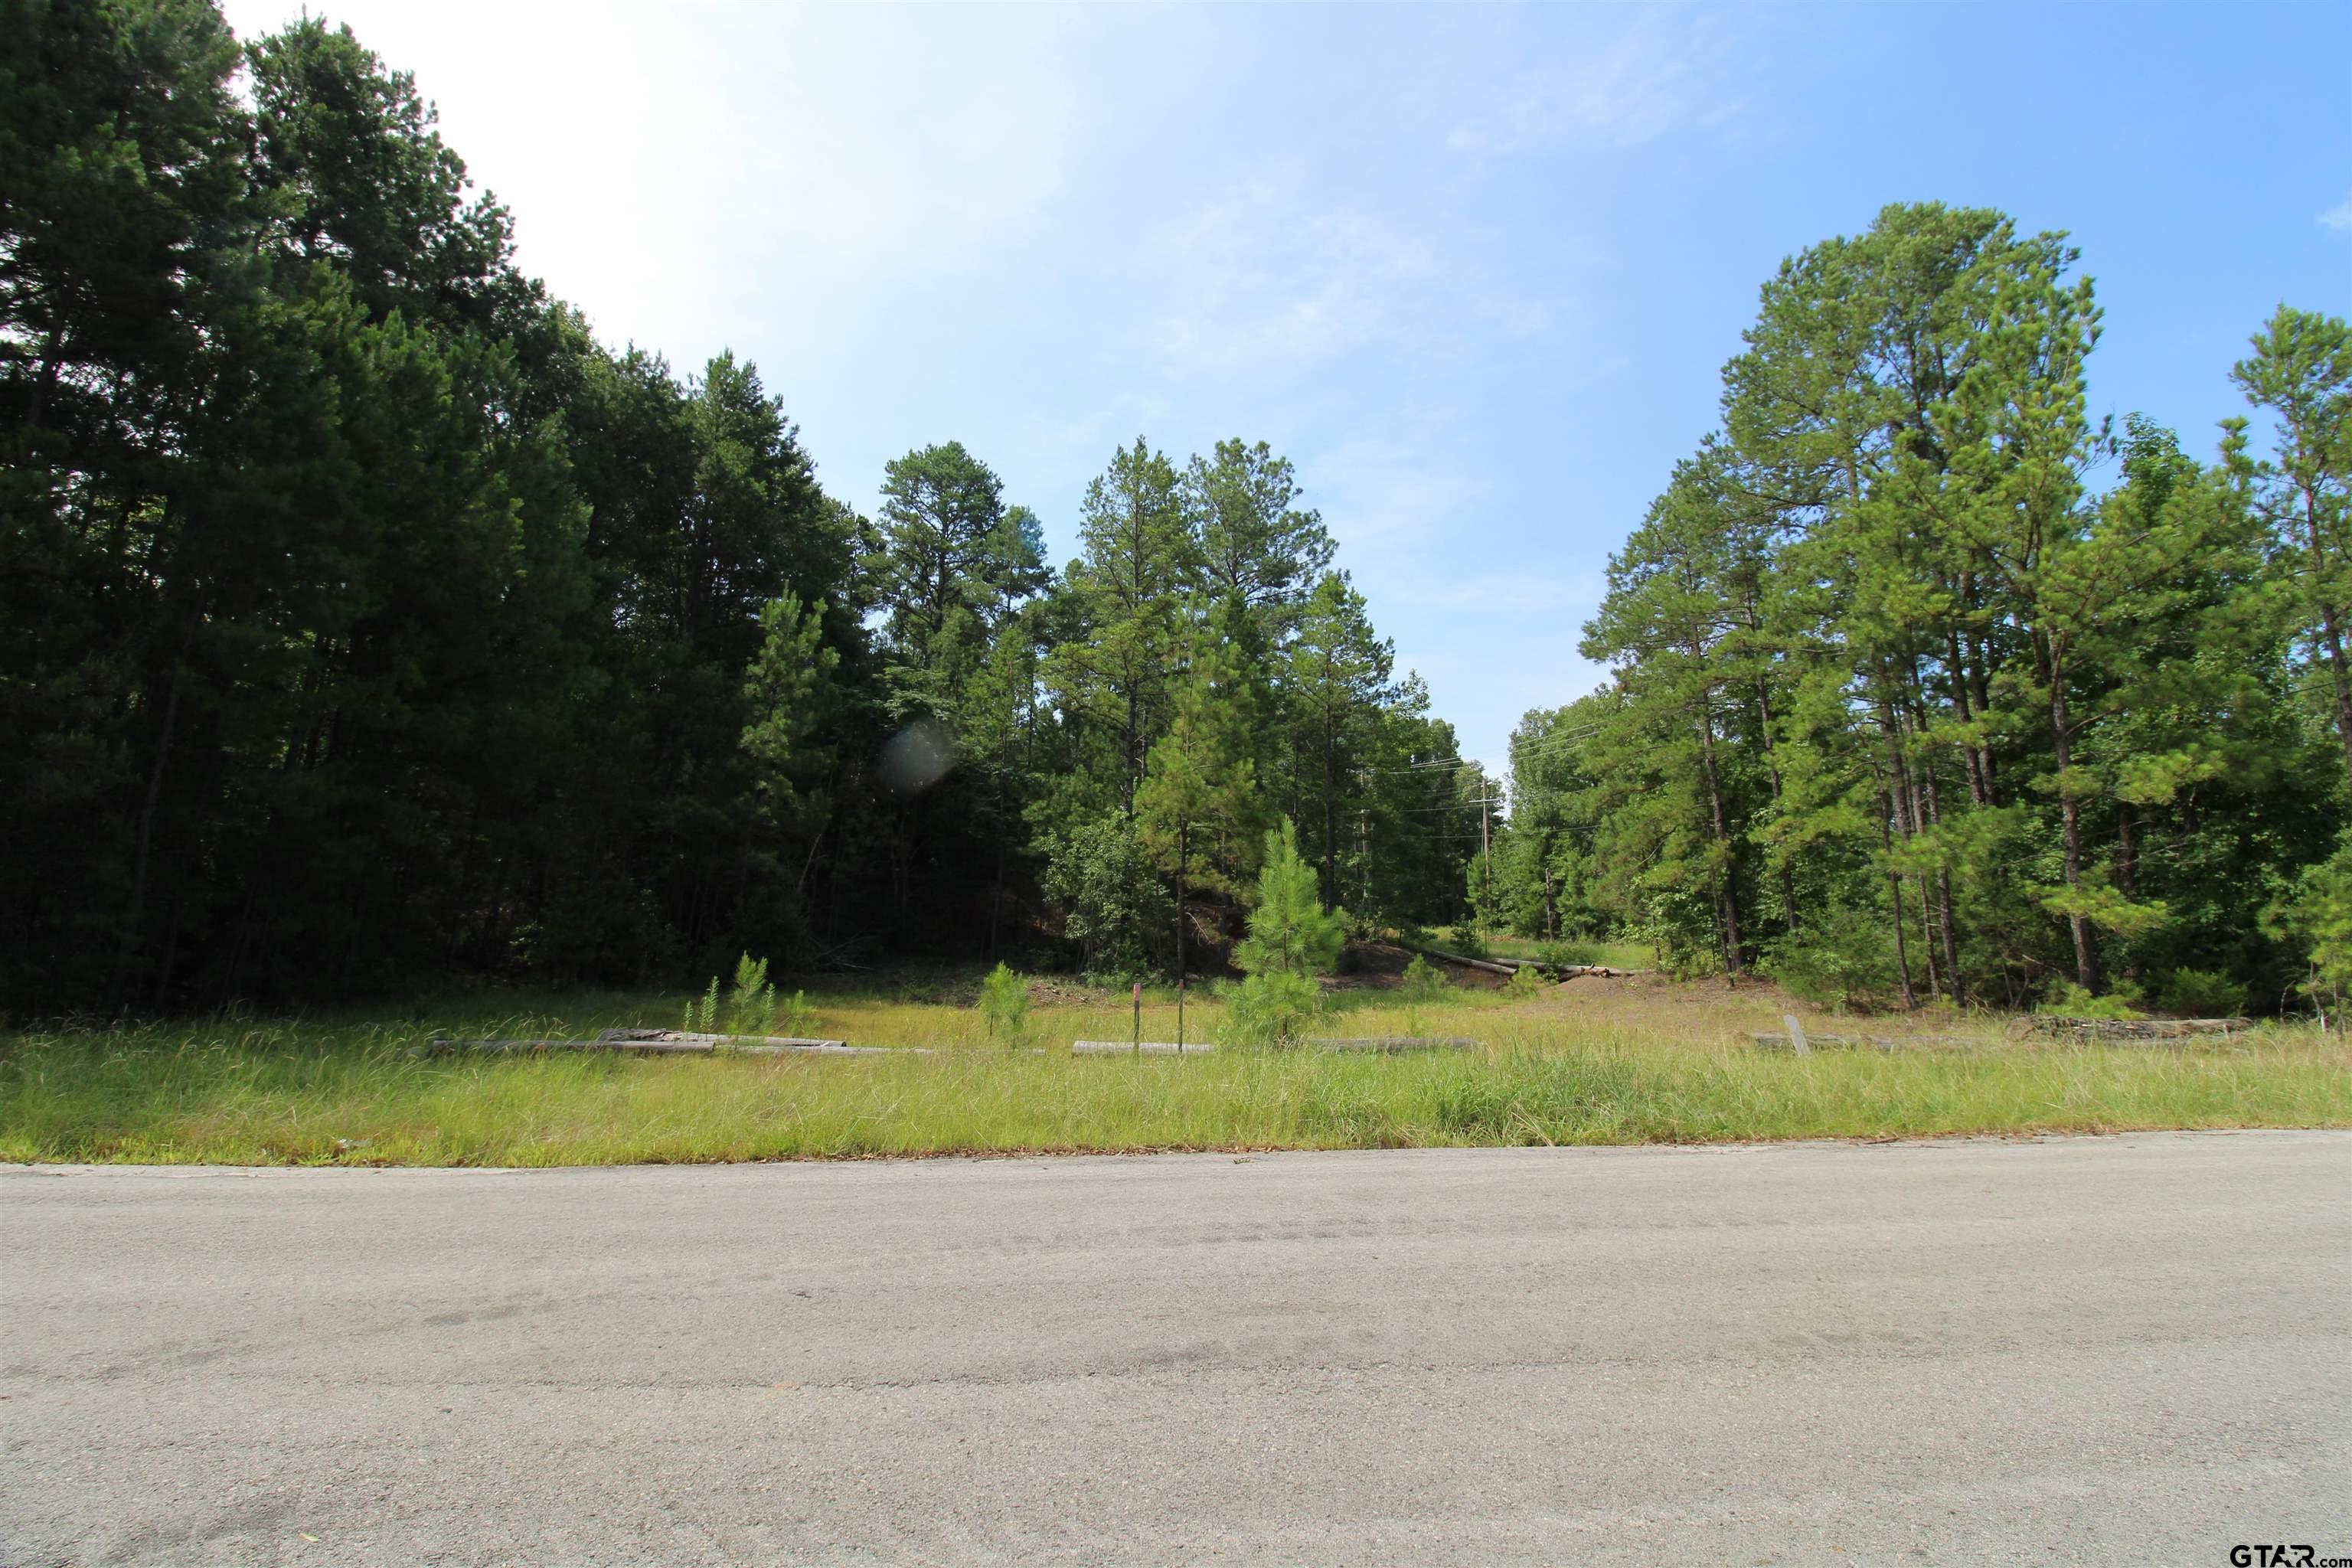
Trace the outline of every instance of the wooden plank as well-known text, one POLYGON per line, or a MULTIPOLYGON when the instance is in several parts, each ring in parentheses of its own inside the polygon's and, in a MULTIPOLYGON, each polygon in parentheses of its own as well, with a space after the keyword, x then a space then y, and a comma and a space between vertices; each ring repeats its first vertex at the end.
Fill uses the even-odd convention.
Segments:
POLYGON ((508 1038, 461 1040, 444 1037, 435 1039, 428 1047, 435 1052, 465 1051, 495 1054, 556 1051, 609 1051, 646 1055, 782 1055, 864 1056, 898 1054, 887 1047, 848 1046, 845 1042, 772 1037, 742 1037, 675 1034, 658 1031, 608 1031, 593 1039, 508 1038))
POLYGON ((614 1042, 599 1039, 517 1038, 454 1039, 443 1037, 431 1041, 429 1048, 436 1052, 461 1051, 489 1053, 614 1050, 651 1054, 710 1054, 711 1047, 705 1044, 658 1041, 614 1042))
MULTIPOLYGON (((1480 1042, 1469 1037, 1381 1037, 1352 1038, 1310 1038, 1298 1041, 1299 1047, 1335 1052, 1393 1052, 1447 1049, 1473 1050, 1480 1042)), ((1072 1054, 1085 1056, 1208 1054, 1217 1048, 1213 1043, 1187 1043, 1181 1047, 1172 1042, 1145 1041, 1139 1046, 1130 1041, 1074 1040, 1072 1054)))
MULTIPOLYGON (((720 1049, 742 1049, 756 1047, 847 1049, 845 1040, 770 1036, 756 1037, 656 1029, 606 1029, 597 1037, 597 1040, 622 1049, 656 1043, 693 1044, 720 1049)), ((853 1047, 871 1050, 885 1047, 853 1047)))

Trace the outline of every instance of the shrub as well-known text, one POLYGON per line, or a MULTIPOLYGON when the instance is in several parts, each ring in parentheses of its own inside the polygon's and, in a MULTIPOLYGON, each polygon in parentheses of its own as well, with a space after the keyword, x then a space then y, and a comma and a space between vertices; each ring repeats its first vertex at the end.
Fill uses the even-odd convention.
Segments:
POLYGON ((1010 1048, 1024 1041, 1028 1034, 1028 995, 1025 979, 1001 962, 983 980, 978 1005, 988 1038, 1010 1048))
POLYGON ((721 1032, 730 1036, 767 1036, 772 1029, 776 1005, 774 988, 768 979, 769 963, 764 959, 754 961, 747 952, 740 956, 727 1008, 725 1027, 721 1032))
POLYGON ((784 1000, 779 1005, 780 1021, 785 1035, 796 1037, 807 1037, 813 1034, 816 1026, 815 1008, 806 998, 804 990, 796 990, 790 998, 784 1000))
MULTIPOLYGON (((754 960, 747 953, 740 955, 722 1012, 719 979, 714 976, 700 997, 688 1001, 679 1032, 734 1036, 766 1037, 774 1031, 780 1005, 769 974, 769 961, 754 960)), ((796 992, 788 1003, 782 1004, 790 1033, 802 1034, 814 1024, 814 1014, 803 993, 796 992)))
POLYGON ((2053 984, 2038 1010, 2042 1014, 2074 1018, 2117 1021, 2135 1021, 2146 1016, 2133 1005, 2139 1000, 2137 987, 2121 983, 2106 994, 2094 995, 2074 982, 2059 980, 2053 984))
POLYGON ((1157 935, 1172 926, 1174 908, 1151 858, 1124 815, 1114 813, 1078 826, 1045 845, 1049 858, 1042 880, 1045 892, 1062 910, 1065 935, 1079 946, 1078 969, 1088 976, 1141 973, 1150 967, 1150 948, 1157 935))
POLYGON ((1239 984, 1222 989, 1227 1006, 1220 1037, 1223 1044, 1243 1047, 1272 1047, 1290 1044, 1322 1010, 1323 1001, 1319 987, 1307 976, 1270 969, 1249 976, 1239 984))
POLYGON ((2305 955, 2310 972, 2297 988, 2323 1005, 2340 1005, 2347 991, 2352 991, 2352 844, 2347 844, 2326 861, 2304 868, 2291 891, 2270 906, 2262 923, 2265 935, 2289 942, 2305 955))
POLYGON ((1409 1005, 1425 1005, 1443 999, 1451 987, 1442 972, 1427 963, 1423 957, 1415 954, 1404 970, 1401 988, 1401 998, 1409 1005))
POLYGON ((1530 999, 1542 994, 1549 989, 1550 984, 1540 972, 1533 966, 1523 965, 1514 970, 1506 988, 1507 994, 1517 1000, 1530 999))
POLYGON ((706 991, 698 1000, 690 998, 687 1005, 680 1033, 715 1033, 718 1020, 719 981, 714 975, 706 991))
POLYGON ((1542 963, 1559 967, 1593 965, 1603 963, 1604 955, 1599 943, 1588 941, 1571 940, 1541 943, 1538 949, 1538 956, 1542 963))
POLYGON ((2178 1016, 2198 1017, 2230 1017, 2244 1014, 2250 998, 2247 986, 2221 973, 2181 968, 2160 972, 2156 978, 2155 995, 2158 1007, 2178 1016))
POLYGON ((1802 1001, 1839 1010, 1884 1004, 1898 994, 1898 973, 1892 939, 1884 921, 1874 911, 1843 909, 1824 912, 1797 935, 1781 938, 1762 955, 1756 968, 1802 1001))

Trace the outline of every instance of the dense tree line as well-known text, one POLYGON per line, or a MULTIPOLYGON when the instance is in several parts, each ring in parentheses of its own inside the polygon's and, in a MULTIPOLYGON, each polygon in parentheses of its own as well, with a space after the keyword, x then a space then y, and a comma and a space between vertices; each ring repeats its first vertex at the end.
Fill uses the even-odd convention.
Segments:
POLYGON ((871 519, 823 490, 793 426, 751 366, 725 354, 685 377, 647 351, 614 352, 512 263, 509 214, 470 185, 412 80, 315 18, 246 45, 198 0, 10 0, 0 34, 0 1006, 150 1007, 368 994, 466 974, 573 983, 698 978, 747 947, 793 966, 890 953, 1062 955, 1102 971, 1223 962, 1270 827, 1292 817, 1326 903, 1398 921, 1452 918, 1478 822, 1418 680, 1402 678, 1284 459, 1239 440, 1179 465, 1139 438, 1086 489, 1079 559, 1051 569, 1039 524, 980 458, 950 441, 890 463, 871 519))
POLYGON ((2352 682, 2343 645, 2352 604, 2347 470, 2352 468, 2352 343, 2343 320, 2282 306, 2230 375, 2268 429, 2230 417, 2207 458, 2144 417, 2100 423, 2086 412, 2085 365, 2102 329, 2090 282, 2061 235, 2022 235, 1997 211, 1889 206, 1865 235, 1821 245, 1782 265, 1724 377, 1721 426, 1683 463, 1618 554, 1582 650, 1616 671, 1604 689, 1559 710, 1529 713, 1512 741, 1513 822, 1499 860, 1501 913, 1527 931, 1640 933, 1680 968, 1767 972, 1814 994, 1894 1005, 2117 997, 2194 1009, 2265 1005, 2343 984, 2352 916, 2352 863, 2338 854, 2352 764, 2352 682))

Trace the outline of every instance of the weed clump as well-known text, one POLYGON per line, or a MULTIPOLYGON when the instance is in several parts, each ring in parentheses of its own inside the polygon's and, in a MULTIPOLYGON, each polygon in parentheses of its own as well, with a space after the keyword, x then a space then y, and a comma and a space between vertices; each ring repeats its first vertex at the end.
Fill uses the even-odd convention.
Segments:
MULTIPOLYGON (((688 1001, 681 1033, 714 1034, 730 1037, 766 1037, 773 1032, 781 1003, 769 978, 770 965, 766 959, 754 960, 746 952, 740 957, 722 1011, 719 979, 714 976, 700 997, 688 1001)), ((796 992, 791 1001, 781 1005, 794 1033, 802 1032, 814 1018, 803 994, 796 992)))
POLYGON ((1419 955, 1415 955, 1405 967, 1400 990, 1401 999, 1409 1006, 1425 1005, 1444 999, 1450 987, 1443 973, 1419 955))
POLYGON ((1515 969, 1506 987, 1507 994, 1515 1000, 1529 1000, 1543 994, 1548 988, 1548 982, 1540 971, 1530 965, 1523 965, 1515 969))
POLYGON ((1025 979, 1001 962, 982 981, 978 1005, 986 1036, 993 1042, 1010 1048, 1025 1042, 1029 1036, 1027 984, 1025 979))

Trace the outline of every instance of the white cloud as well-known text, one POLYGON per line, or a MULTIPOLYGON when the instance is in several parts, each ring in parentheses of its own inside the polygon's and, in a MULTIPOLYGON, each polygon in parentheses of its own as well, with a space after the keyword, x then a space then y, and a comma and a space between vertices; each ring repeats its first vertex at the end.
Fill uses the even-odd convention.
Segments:
POLYGON ((1482 97, 1477 110, 1455 122, 1445 139, 1454 148, 1479 153, 1513 154, 1582 140, 1626 147, 1682 129, 1719 124, 1744 107, 1727 81, 1733 38, 1719 18, 1688 16, 1661 5, 1635 13, 1631 24, 1610 36, 1596 37, 1581 28, 1548 45, 1516 70, 1504 73, 1482 97))
POLYGON ((1517 287, 1515 257, 1495 254, 1486 237, 1461 234, 1444 209, 1442 194, 1421 190, 1374 207, 1315 200, 1315 183, 1294 164, 1229 188, 1160 232, 1149 253, 1158 299, 1148 340, 1164 372, 1178 375, 1243 369, 1260 374, 1299 370, 1361 350, 1451 353, 1496 337, 1522 341, 1542 338, 1570 313, 1565 295, 1517 287))
MULTIPOLYGON (((890 308, 883 284, 912 275, 982 274, 1024 243, 1066 191, 1111 103, 1096 73, 1075 69, 1064 13, 711 7, 690 11, 583 0, 552 26, 541 8, 441 0, 336 0, 330 12, 440 106, 443 133, 516 215, 519 261, 589 312, 603 337, 658 345, 688 364, 730 342, 790 356, 848 342, 870 311, 890 308)), ((281 26, 301 13, 303 0, 227 0, 230 22, 244 37, 281 26)))
POLYGON ((2320 215, 2318 221, 2326 226, 2341 231, 2352 231, 2352 195, 2348 195, 2344 201, 2335 207, 2320 215))

